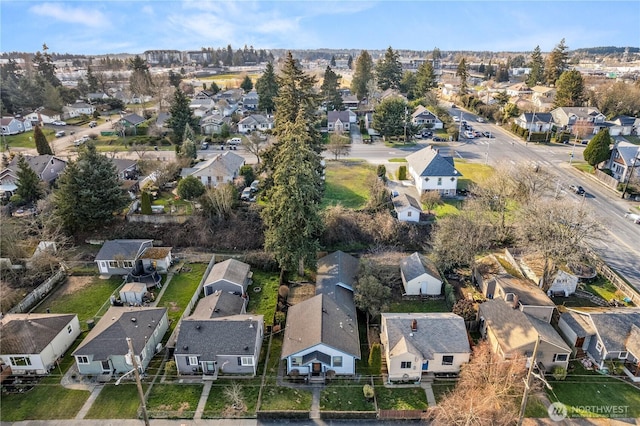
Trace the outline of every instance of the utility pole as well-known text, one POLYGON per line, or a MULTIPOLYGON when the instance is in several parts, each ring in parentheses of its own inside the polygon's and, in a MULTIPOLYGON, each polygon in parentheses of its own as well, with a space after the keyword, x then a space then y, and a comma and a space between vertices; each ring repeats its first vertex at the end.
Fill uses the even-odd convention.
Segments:
POLYGON ((137 387, 140 400, 143 417, 146 426, 150 426, 146 408, 145 398, 140 376, 138 363, 135 355, 131 338, 127 337, 126 339, 128 344, 129 354, 131 357, 137 387))
POLYGON ((536 364, 537 352, 540 340, 540 336, 538 334, 531 359, 530 364, 527 375, 525 380, 525 387, 520 410, 519 417, 517 425, 521 426, 523 422, 526 407, 527 403, 533 375, 533 371, 536 364))
POLYGON ((629 182, 633 176, 633 174, 635 167, 638 162, 639 158, 638 157, 638 153, 640 152, 640 148, 631 160, 631 169, 629 175, 627 176, 625 185, 623 189, 622 195, 621 199, 622 198, 623 200, 626 193, 629 182))

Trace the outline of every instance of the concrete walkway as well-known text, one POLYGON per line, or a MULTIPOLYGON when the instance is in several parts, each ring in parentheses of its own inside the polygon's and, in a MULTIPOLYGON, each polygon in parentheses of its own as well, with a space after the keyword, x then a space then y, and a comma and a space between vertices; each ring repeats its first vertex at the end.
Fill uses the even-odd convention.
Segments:
POLYGON ((194 420, 198 420, 202 419, 202 415, 209 395, 212 387, 213 381, 209 380, 204 382, 204 386, 201 394, 199 402, 194 415, 194 420))
POLYGON ((168 285, 173 277, 174 273, 170 271, 167 275, 165 283, 162 285, 162 289, 161 290, 155 298, 155 300, 149 305, 152 307, 156 307, 163 294, 168 286, 168 285))
POLYGON ((431 382, 421 382, 421 387, 424 389, 429 407, 435 407, 436 403, 435 396, 433 391, 431 382))
POLYGON ((75 417, 76 420, 83 420, 86 415, 97 398, 101 391, 105 386, 101 384, 95 386, 92 391, 89 397, 75 417))
POLYGON ((320 396, 322 388, 318 386, 314 386, 311 391, 312 391, 312 402, 309 416, 311 420, 316 419, 320 419, 320 396))

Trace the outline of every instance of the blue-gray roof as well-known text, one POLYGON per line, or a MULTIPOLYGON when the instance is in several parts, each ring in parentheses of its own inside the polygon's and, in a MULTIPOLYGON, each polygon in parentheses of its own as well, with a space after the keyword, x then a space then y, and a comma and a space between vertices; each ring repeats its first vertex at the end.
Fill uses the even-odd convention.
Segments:
POLYGON ((459 177, 463 175, 455 169, 453 159, 452 157, 445 157, 440 155, 437 149, 430 146, 414 153, 406 157, 408 164, 419 176, 426 177, 459 177))
POLYGON ((135 260, 143 247, 151 246, 153 240, 133 239, 125 239, 121 240, 113 240, 105 241, 102 247, 96 256, 96 261, 103 260, 114 260, 117 256, 121 256, 125 260, 135 260))
POLYGON ((441 281, 441 277, 437 268, 431 260, 421 256, 417 251, 412 254, 402 259, 400 263, 400 268, 405 279, 409 281, 419 277, 424 274, 427 274, 441 281))
POLYGON ((52 342, 55 337, 71 323, 76 316, 75 314, 9 314, 4 317, 0 329, 0 354, 39 354, 52 342))
POLYGON ((336 251, 322 258, 317 261, 316 294, 333 292, 336 286, 340 284, 347 285, 351 290, 354 287, 359 267, 359 260, 352 256, 341 251, 336 251))

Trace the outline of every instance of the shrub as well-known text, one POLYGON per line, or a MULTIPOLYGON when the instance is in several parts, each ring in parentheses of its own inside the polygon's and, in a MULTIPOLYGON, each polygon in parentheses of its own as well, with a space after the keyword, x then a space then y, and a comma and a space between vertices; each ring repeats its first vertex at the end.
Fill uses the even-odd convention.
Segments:
POLYGON ((245 180, 245 183, 247 186, 252 183, 255 179, 255 174, 252 166, 250 165, 245 165, 241 167, 239 172, 241 176, 243 176, 245 180))
POLYGON ((377 176, 384 179, 386 175, 386 168, 384 164, 381 164, 377 166, 377 173, 376 171, 377 176))
POLYGON ((374 343, 370 349, 369 360, 368 359, 370 370, 372 375, 380 375, 381 371, 381 349, 380 344, 374 343))
POLYGON ((398 180, 406 180, 407 176, 407 170, 406 165, 401 165, 398 170, 397 174, 398 180))
POLYGON ((462 317, 466 321, 472 321, 476 319, 476 311, 474 302, 468 299, 460 299, 453 305, 452 312, 462 317))
POLYGON ((189 176, 179 181, 177 188, 177 192, 180 197, 188 200, 192 200, 197 198, 204 194, 205 188, 201 181, 193 176, 189 176))
POLYGON ((552 376, 553 376, 555 380, 563 380, 565 379, 567 375, 567 371, 564 367, 558 366, 557 366, 553 368, 552 372, 552 376))
POLYGON ((364 397, 368 400, 369 400, 373 399, 374 395, 374 389, 371 385, 367 384, 366 383, 363 387, 363 391, 364 397))

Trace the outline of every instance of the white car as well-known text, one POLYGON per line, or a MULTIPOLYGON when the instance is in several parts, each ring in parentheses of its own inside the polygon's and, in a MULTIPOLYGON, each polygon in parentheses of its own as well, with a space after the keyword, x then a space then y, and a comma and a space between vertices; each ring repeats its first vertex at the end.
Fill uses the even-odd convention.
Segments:
POLYGON ((62 121, 54 121, 50 124, 52 124, 56 126, 66 126, 66 122, 62 121))
POLYGON ((457 116, 453 116, 453 121, 455 122, 459 122, 460 120, 461 119, 457 116))
POLYGON ((624 217, 632 221, 637 224, 640 224, 640 216, 639 214, 629 213, 631 212, 624 214, 624 217))
POLYGON ((477 122, 482 123, 485 121, 482 117, 477 117, 477 122))

